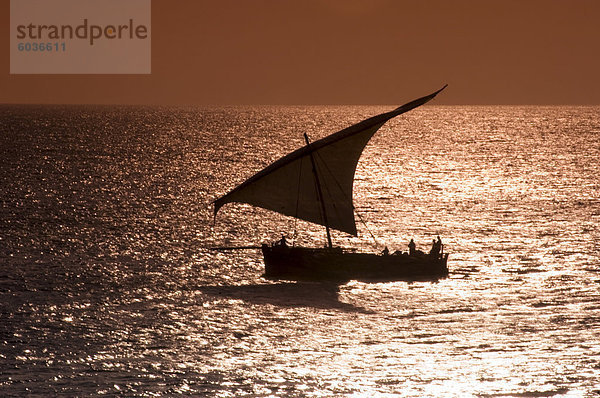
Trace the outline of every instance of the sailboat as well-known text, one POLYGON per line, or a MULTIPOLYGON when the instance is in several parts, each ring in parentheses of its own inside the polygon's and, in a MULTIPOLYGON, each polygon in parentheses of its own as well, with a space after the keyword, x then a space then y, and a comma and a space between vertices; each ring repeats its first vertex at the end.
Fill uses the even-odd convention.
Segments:
POLYGON ((354 176, 358 161, 364 148, 374 134, 389 120, 429 102, 448 86, 446 85, 433 93, 407 103, 391 111, 374 116, 313 142, 303 133, 306 145, 277 160, 213 202, 215 220, 219 210, 227 203, 236 202, 245 203, 324 226, 327 239, 326 247, 302 247, 288 244, 283 236, 279 242, 259 246, 263 254, 265 266, 265 277, 273 279, 302 280, 360 280, 373 279, 396 280, 409 278, 440 277, 448 274, 447 262, 448 254, 435 245, 430 253, 412 250, 408 253, 389 253, 386 248, 383 253, 364 253, 333 246, 331 235, 331 229, 357 236, 352 195, 354 176))

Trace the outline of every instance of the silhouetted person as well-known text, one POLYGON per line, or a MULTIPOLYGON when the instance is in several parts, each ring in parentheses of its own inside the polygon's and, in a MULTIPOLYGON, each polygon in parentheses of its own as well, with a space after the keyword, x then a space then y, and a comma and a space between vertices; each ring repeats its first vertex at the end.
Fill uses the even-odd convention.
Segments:
POLYGON ((430 253, 430 255, 436 256, 436 257, 440 255, 440 252, 442 248, 442 243, 440 238, 438 235, 437 240, 433 239, 432 243, 432 247, 430 253))
POLYGON ((382 255, 389 255, 389 250, 386 245, 383 251, 382 250, 382 255))
POLYGON ((438 254, 441 253, 443 254, 443 245, 440 237, 438 234, 437 239, 437 240, 438 254))
POLYGON ((414 255, 416 254, 416 245, 413 239, 411 239, 408 245, 409 249, 409 255, 413 256, 414 255))
POLYGON ((287 244, 286 239, 284 234, 282 234, 281 240, 279 242, 280 245, 283 246, 287 246, 287 244))

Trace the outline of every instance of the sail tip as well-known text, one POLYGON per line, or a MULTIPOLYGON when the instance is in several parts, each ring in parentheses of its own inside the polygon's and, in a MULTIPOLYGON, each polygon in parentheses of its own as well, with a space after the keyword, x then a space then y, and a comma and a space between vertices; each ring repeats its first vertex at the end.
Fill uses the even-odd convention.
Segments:
POLYGON ((220 197, 212 202, 213 208, 213 221, 216 221, 217 214, 220 209, 223 205, 223 204, 220 197))
POLYGON ((409 111, 426 103, 430 101, 434 98, 449 85, 445 84, 443 87, 434 92, 430 94, 412 101, 401 106, 397 108, 393 111, 389 113, 393 117, 397 116, 401 114, 409 111))
POLYGON ((448 87, 448 86, 447 82, 443 87, 436 91, 433 95, 434 96, 441 92, 442 91, 447 87, 448 87))

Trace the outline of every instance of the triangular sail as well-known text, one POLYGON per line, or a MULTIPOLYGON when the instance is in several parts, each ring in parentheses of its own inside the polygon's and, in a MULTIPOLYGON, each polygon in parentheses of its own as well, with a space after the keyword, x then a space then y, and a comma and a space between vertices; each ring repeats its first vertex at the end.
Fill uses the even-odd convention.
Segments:
POLYGON ((390 119, 424 104, 431 100, 445 87, 429 95, 410 102, 392 111, 372 117, 305 146, 283 157, 259 172, 225 195, 215 200, 215 215, 224 204, 232 202, 242 202, 314 223, 324 225, 323 207, 320 202, 310 156, 314 159, 322 192, 328 227, 354 235, 357 235, 352 200, 352 192, 354 175, 358 161, 365 146, 378 129, 390 119))

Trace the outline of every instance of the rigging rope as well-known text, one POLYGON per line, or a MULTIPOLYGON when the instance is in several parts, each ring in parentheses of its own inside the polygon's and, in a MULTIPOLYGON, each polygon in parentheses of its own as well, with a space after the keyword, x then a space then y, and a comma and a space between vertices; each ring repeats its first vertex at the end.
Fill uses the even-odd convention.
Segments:
POLYGON ((327 164, 323 159, 318 152, 315 152, 316 155, 325 167, 325 168, 337 185, 340 191, 349 202, 356 215, 357 215, 360 221, 364 226, 375 243, 376 246, 381 246, 381 245, 376 238, 364 220, 361 215, 353 205, 352 198, 348 198, 344 191, 339 182, 329 168, 327 164))

